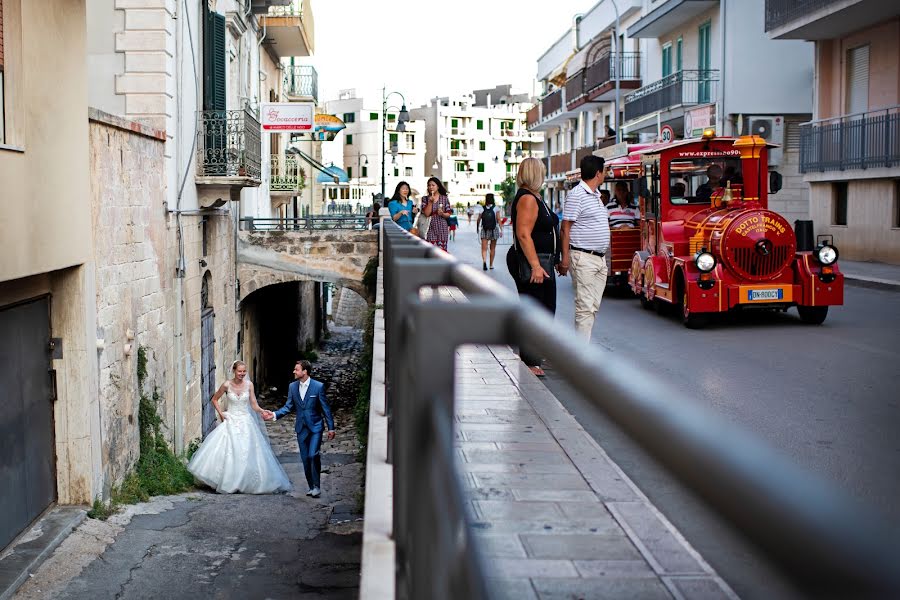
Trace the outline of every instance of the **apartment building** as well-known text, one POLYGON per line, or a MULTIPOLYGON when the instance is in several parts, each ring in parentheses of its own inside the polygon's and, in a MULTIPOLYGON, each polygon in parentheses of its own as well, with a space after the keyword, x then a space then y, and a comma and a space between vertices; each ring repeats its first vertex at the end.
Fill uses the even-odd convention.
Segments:
MULTIPOLYGON (((456 97, 435 97, 427 105, 411 111, 413 118, 424 121, 426 146, 425 159, 426 171, 442 180, 446 186, 453 202, 465 204, 483 202, 486 193, 497 193, 503 180, 515 176, 519 165, 525 157, 543 158, 543 134, 526 130, 526 113, 532 106, 526 95, 515 95, 510 92, 510 86, 506 85, 456 97)), ((498 204, 502 204, 502 199, 498 197, 498 204)))
POLYGON ((3 417, 3 449, 0 460, 3 482, 0 499, 4 515, 0 522, 0 549, 11 541, 52 503, 89 503, 102 486, 95 301, 98 292, 92 262, 92 208, 89 176, 86 41, 86 8, 84 0, 61 3, 50 0, 3 0, 0 4, 0 176, 3 210, 0 216, 4 250, 0 259, 0 356, 6 372, 0 394, 3 417))
POLYGON ((328 199, 351 204, 355 210, 370 206, 377 195, 383 193, 389 199, 399 181, 406 181, 416 193, 424 193, 427 174, 425 157, 427 145, 426 141, 425 122, 411 113, 411 121, 400 124, 399 114, 405 103, 398 107, 393 101, 387 104, 386 114, 384 101, 373 101, 356 95, 356 90, 343 90, 337 99, 326 103, 327 111, 342 119, 346 127, 335 140, 343 149, 343 172, 346 176, 346 183, 333 187, 328 199))
POLYGON ((784 177, 784 188, 770 198, 770 206, 791 220, 808 218, 808 189, 799 174, 799 124, 809 118, 812 110, 812 45, 801 41, 777 42, 764 35, 764 0, 635 0, 628 2, 602 0, 574 20, 572 27, 538 61, 538 75, 546 89, 538 111, 533 111, 529 122, 532 129, 548 129, 549 162, 554 200, 565 195, 565 171, 574 170, 582 156, 614 142, 613 133, 621 140, 638 142, 661 141, 663 132, 674 131, 673 139, 695 136, 709 126, 720 135, 756 133, 782 146, 770 153, 770 169, 779 171, 784 177), (618 78, 620 109, 615 111, 614 86, 618 78), (618 20, 618 46, 615 31, 618 20))
POLYGON ((810 185, 810 216, 817 234, 832 235, 843 259, 872 260, 900 264, 900 7, 897 3, 872 0, 766 0, 765 29, 774 40, 812 40, 815 46, 814 119, 800 126, 800 167, 804 181, 810 185))

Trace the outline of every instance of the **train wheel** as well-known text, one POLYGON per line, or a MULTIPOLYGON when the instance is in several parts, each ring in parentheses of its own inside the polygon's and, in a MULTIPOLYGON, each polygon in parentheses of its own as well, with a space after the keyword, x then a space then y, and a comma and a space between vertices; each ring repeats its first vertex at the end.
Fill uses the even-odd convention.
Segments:
POLYGON ((639 296, 641 305, 645 310, 652 310, 654 302, 647 297, 647 292, 646 288, 644 284, 644 280, 642 277, 641 282, 641 292, 639 296))
POLYGON ((817 325, 823 323, 827 316, 828 310, 828 306, 798 306, 799 316, 804 323, 817 325))
POLYGON ((685 326, 690 329, 701 329, 707 324, 707 317, 704 315, 692 313, 689 308, 686 287, 685 285, 682 297, 682 302, 681 306, 682 312, 682 321, 685 326))

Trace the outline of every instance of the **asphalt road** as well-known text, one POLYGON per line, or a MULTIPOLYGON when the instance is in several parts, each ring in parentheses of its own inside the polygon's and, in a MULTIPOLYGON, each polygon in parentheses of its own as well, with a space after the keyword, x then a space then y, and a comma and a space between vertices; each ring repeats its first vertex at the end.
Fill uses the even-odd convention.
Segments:
MULTIPOLYGON (((750 313, 714 323, 700 331, 687 330, 677 318, 644 311, 633 297, 608 295, 603 299, 591 342, 641 365, 722 418, 747 429, 804 468, 832 482, 896 525, 900 522, 900 404, 894 381, 900 356, 897 341, 900 330, 900 292, 845 286, 845 306, 833 308, 822 326, 802 325, 794 309, 786 313, 750 313)), ((610 422, 571 390, 550 366, 545 384, 654 503, 743 598, 782 598, 796 595, 756 552, 610 422)), ((481 267, 480 247, 473 226, 463 223, 449 250, 467 263, 481 267)), ((557 320, 573 323, 573 297, 570 278, 559 278, 557 320)), ((494 269, 487 274, 514 289, 504 261, 508 245, 499 245, 494 269)))

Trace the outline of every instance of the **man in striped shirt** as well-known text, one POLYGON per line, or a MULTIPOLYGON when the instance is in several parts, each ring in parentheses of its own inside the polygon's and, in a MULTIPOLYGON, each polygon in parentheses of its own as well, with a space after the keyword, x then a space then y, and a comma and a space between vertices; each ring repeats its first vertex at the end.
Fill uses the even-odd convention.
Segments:
POLYGON ((608 212, 597 190, 604 178, 604 159, 589 154, 580 161, 581 181, 566 197, 561 232, 562 255, 559 271, 562 276, 571 270, 575 300, 575 327, 580 334, 589 340, 596 315, 602 299, 608 273, 608 268, 605 256, 610 244, 610 232, 608 212))

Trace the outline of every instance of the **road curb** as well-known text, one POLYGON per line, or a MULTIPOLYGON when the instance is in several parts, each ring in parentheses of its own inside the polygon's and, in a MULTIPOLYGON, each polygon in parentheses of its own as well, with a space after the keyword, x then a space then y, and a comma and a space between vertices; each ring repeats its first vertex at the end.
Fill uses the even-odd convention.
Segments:
POLYGON ((874 289, 879 289, 889 291, 900 291, 900 282, 896 281, 877 278, 844 274, 845 282, 856 287, 860 287, 874 289))
POLYGON ((66 506, 52 509, 42 517, 25 533, 17 544, 10 549, 9 553, 0 560, 0 600, 9 600, 29 577, 53 552, 86 517, 87 511, 84 507, 66 506))

